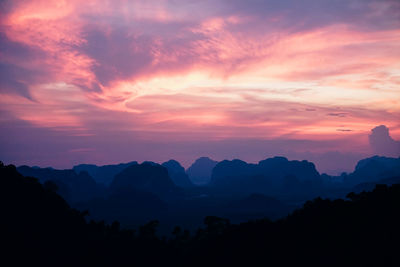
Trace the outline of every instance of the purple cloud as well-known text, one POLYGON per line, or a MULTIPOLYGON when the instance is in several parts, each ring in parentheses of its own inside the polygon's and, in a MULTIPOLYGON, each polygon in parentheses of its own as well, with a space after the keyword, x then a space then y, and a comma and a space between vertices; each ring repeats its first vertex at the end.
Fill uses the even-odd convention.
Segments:
POLYGON ((369 141, 372 149, 374 153, 381 156, 398 157, 400 156, 400 141, 397 141, 392 138, 389 133, 389 129, 384 125, 381 125, 376 127, 371 130, 371 134, 369 136, 369 141))

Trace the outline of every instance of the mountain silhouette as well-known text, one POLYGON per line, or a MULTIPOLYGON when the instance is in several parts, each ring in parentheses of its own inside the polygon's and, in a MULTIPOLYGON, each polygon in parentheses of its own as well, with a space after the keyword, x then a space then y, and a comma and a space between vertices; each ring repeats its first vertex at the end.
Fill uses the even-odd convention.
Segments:
POLYGON ((210 159, 211 158, 205 157, 201 157, 196 160, 186 171, 190 179, 194 184, 199 185, 205 185, 209 183, 211 179, 212 171, 215 166, 218 162, 210 159))
POLYGON ((346 176, 345 182, 351 185, 360 184, 358 183, 376 182, 383 179, 391 178, 396 176, 400 176, 400 158, 392 158, 375 156, 358 161, 356 166, 354 172, 346 176))
POLYGON ((124 169, 123 171, 116 175, 110 186, 110 190, 114 191, 129 187, 136 190, 140 191, 149 192, 153 193, 159 196, 165 196, 174 193, 177 189, 175 185, 169 176, 167 168, 155 163, 145 162, 141 164, 132 165, 124 169))
POLYGON ((134 161, 127 163, 123 163, 112 165, 107 165, 99 166, 91 164, 82 164, 74 166, 73 169, 76 173, 80 173, 81 171, 85 171, 89 173, 97 183, 101 183, 106 185, 108 186, 112 181, 115 175, 119 173, 126 168, 137 163, 136 161, 134 161))
POLYGON ((320 175, 316 169, 313 163, 305 160, 301 161, 294 160, 290 161, 284 157, 274 157, 263 160, 258 163, 258 168, 262 173, 267 174, 280 179, 288 175, 292 175, 296 177, 300 181, 315 181, 319 179, 320 175))
POLYGON ((72 170, 58 170, 51 168, 41 168, 35 167, 21 166, 17 168, 17 171, 23 175, 37 178, 41 183, 45 183, 47 181, 51 181, 55 183, 58 187, 58 193, 70 203, 74 203, 88 200, 97 196, 104 192, 104 188, 98 185, 94 180, 87 172, 83 171, 77 174, 72 170))
POLYGON ((180 163, 174 160, 170 160, 161 164, 161 165, 167 168, 169 176, 175 184, 176 185, 180 187, 186 188, 187 187, 191 187, 195 186, 193 184, 186 173, 184 168, 180 165, 180 163))
MULTIPOLYGON (((133 187, 147 188, 142 180, 174 187, 166 169, 160 165, 146 163, 131 166, 120 173, 130 174, 115 177, 121 179, 106 198, 91 199, 91 212, 96 213, 91 217, 119 218, 126 221, 126 215, 135 219, 131 225, 137 232, 120 228, 120 223, 114 222, 110 225, 103 222, 87 221, 84 213, 71 208, 55 190, 57 186, 49 178, 42 184, 35 178, 22 176, 13 165, 5 166, 0 161, 0 206, 2 213, 0 228, 3 244, 2 259, 18 266, 32 265, 39 266, 128 266, 132 265, 149 266, 171 265, 176 266, 234 265, 255 266, 261 265, 270 266, 398 266, 400 207, 400 184, 390 186, 377 184, 371 192, 349 193, 346 199, 326 199, 318 198, 304 203, 301 208, 278 220, 256 217, 249 221, 238 224, 214 215, 204 217, 204 226, 193 233, 175 227, 170 238, 161 238, 155 234, 158 222, 153 217, 158 213, 169 218, 169 207, 153 193, 140 191, 133 187), (136 226, 138 222, 144 222, 142 226, 136 226)), ((282 201, 262 194, 253 194, 229 202, 223 212, 233 220, 247 213, 260 216, 288 207, 282 201)), ((228 161, 221 165, 231 165, 246 174, 260 164, 250 164, 240 161, 228 161)), ((280 175, 285 180, 295 170, 312 171, 312 165, 307 162, 294 162, 291 171, 280 175)), ((215 195, 211 200, 220 204, 231 199, 215 195)), ((400 177, 394 177, 378 180, 389 183, 398 183, 400 177)), ((360 163, 359 168, 370 168, 371 158, 360 163)), ((268 162, 276 161, 287 167, 284 159, 279 158, 268 162)), ((300 175, 297 181, 301 183, 309 179, 300 175)), ((189 190, 201 190, 208 191, 207 187, 196 187, 189 190)), ((385 158, 377 161, 391 162, 385 158)), ((193 215, 197 214, 198 209, 193 209, 193 215)), ((50 176, 49 170, 42 171, 50 176)), ((182 219, 187 213, 180 213, 182 219)), ((376 158, 371 161, 376 165, 376 158)))
POLYGON ((293 193, 293 189, 304 193, 317 190, 321 185, 322 181, 313 163, 306 161, 290 161, 283 157, 275 157, 260 161, 258 164, 250 164, 237 159, 231 161, 225 160, 217 164, 214 168, 212 174, 211 185, 227 192, 240 194, 247 193, 256 193, 273 194, 289 192, 293 193))

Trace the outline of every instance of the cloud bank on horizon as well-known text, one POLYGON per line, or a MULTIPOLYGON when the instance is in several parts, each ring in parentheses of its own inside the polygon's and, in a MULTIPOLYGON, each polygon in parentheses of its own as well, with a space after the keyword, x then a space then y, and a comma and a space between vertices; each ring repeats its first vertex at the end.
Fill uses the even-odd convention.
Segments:
POLYGON ((164 160, 173 157, 186 163, 201 155, 211 155, 218 159, 237 157, 256 161, 267 155, 279 154, 294 157, 315 157, 340 158, 345 152, 353 158, 377 152, 384 154, 391 149, 368 137, 370 130, 377 125, 386 125, 395 139, 400 139, 400 2, 395 0, 305 1, 230 1, 226 0, 210 1, 157 0, 153 1, 50 1, 5 1, 0 2, 0 109, 2 158, 16 163, 65 166, 80 162, 102 163, 140 159, 164 160))

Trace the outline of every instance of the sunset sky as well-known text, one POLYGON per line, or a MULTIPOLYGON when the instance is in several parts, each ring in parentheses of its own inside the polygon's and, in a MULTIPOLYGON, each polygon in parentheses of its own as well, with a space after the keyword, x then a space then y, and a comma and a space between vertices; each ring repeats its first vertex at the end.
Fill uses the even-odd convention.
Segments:
POLYGON ((74 0, 64 1, 0 1, 0 160, 10 163, 68 168, 77 163, 109 163, 150 160, 161 162, 174 157, 186 167, 199 156, 209 156, 216 160, 239 158, 252 162, 276 155, 286 156, 290 159, 308 159, 314 161, 320 171, 350 170, 358 159, 375 153, 367 140, 372 128, 385 124, 395 140, 400 140, 400 0, 336 0, 273 1, 251 0, 247 1, 231 0, 195 1, 189 0, 115 1, 74 0))

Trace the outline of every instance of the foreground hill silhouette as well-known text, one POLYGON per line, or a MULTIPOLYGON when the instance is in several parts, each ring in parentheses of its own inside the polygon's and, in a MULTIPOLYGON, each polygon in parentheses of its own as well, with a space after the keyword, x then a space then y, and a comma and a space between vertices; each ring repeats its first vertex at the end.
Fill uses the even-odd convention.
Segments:
MULTIPOLYGON (((49 181, 42 186, 36 179, 22 176, 13 165, 5 166, 0 162, 0 191, 2 216, 1 225, 2 243, 8 245, 1 251, 3 260, 13 260, 14 265, 21 265, 27 261, 30 265, 51 266, 133 266, 158 266, 163 265, 188 266, 225 266, 229 264, 240 264, 247 266, 398 266, 400 262, 398 255, 400 248, 400 185, 387 186, 379 185, 371 192, 355 193, 348 194, 348 200, 327 200, 319 198, 308 202, 300 209, 283 219, 274 222, 266 219, 244 223, 238 225, 232 224, 226 219, 211 216, 204 218, 205 227, 199 230, 192 236, 178 227, 173 232, 173 238, 166 240, 155 236, 156 221, 139 228, 137 235, 131 231, 119 229, 119 224, 106 225, 101 222, 86 222, 84 214, 73 209, 54 191, 57 187, 49 181)), ((273 203, 274 200, 255 195, 245 201, 251 203, 260 198, 266 203, 273 203)))
POLYGON ((165 257, 162 253, 167 253, 166 246, 154 236, 154 223, 143 226, 136 235, 131 230, 120 230, 118 221, 109 226, 101 222, 85 222, 85 214, 69 207, 64 199, 54 192, 56 185, 49 181, 42 185, 34 178, 21 176, 13 165, 5 166, 0 161, 0 206, 2 214, 0 225, 3 248, 0 253, 2 263, 8 262, 9 266, 23 266, 27 264, 31 266, 119 266, 139 264, 145 264, 155 265, 161 263, 161 259, 165 257), (161 258, 150 258, 151 253, 156 253, 161 258))
MULTIPOLYGON (((400 232, 400 185, 396 184, 391 187, 384 185, 379 185, 371 192, 356 194, 352 193, 348 195, 350 200, 324 200, 320 198, 307 202, 303 207, 284 219, 274 222, 263 220, 245 223, 238 225, 231 225, 221 220, 215 218, 211 226, 199 235, 198 250, 204 253, 198 265, 210 262, 217 264, 243 264, 249 266, 309 266, 399 266, 400 260, 398 256, 400 232)), ((191 255, 187 258, 195 257, 191 255)))

